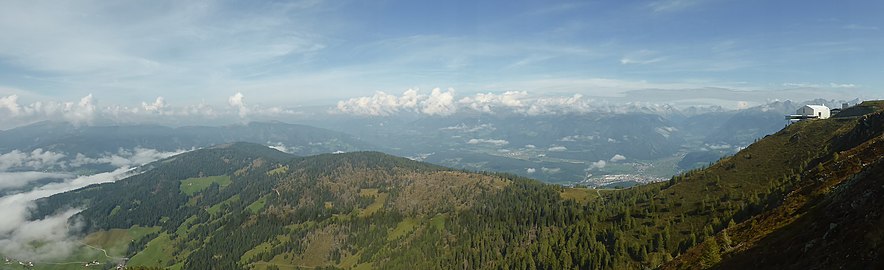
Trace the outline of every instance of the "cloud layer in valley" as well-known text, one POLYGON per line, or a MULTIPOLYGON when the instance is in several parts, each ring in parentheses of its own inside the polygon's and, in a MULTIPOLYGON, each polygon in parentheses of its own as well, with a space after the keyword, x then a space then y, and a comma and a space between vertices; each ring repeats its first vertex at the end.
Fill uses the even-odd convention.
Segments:
POLYGON ((0 197, 0 216, 4 217, 0 221, 0 252, 9 256, 30 260, 42 260, 62 258, 70 254, 73 248, 79 246, 79 241, 68 233, 72 225, 76 227, 76 222, 69 224, 69 218, 80 211, 80 209, 69 209, 41 219, 30 220, 30 210, 34 205, 33 201, 37 199, 95 184, 111 182, 119 180, 132 175, 133 171, 128 167, 122 167, 113 171, 87 176, 77 177, 60 182, 47 184, 26 192, 0 197), (49 243, 44 245, 34 246, 34 242, 49 243))
POLYGON ((0 156, 0 190, 21 188, 34 183, 39 185, 29 190, 0 197, 0 241, 0 253, 17 258, 32 260, 50 260, 66 257, 75 248, 81 245, 76 237, 67 233, 77 224, 76 220, 69 219, 82 209, 59 209, 59 212, 44 218, 33 220, 30 211, 34 206, 34 200, 95 184, 113 182, 131 176, 135 173, 134 167, 184 152, 186 151, 163 152, 154 149, 136 148, 131 150, 121 149, 116 153, 93 157, 88 157, 82 154, 68 155, 39 149, 29 152, 15 150, 0 156), (118 168, 112 171, 84 176, 76 176, 66 173, 57 173, 37 171, 5 171, 12 168, 48 169, 77 167, 90 164, 108 164, 118 168), (51 178, 49 183, 36 181, 51 178), (35 242, 50 244, 34 246, 35 242))

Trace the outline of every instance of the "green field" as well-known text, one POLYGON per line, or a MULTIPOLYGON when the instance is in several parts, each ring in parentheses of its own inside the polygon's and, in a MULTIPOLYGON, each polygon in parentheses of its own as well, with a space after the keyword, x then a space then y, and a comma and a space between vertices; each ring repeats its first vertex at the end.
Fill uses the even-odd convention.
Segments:
POLYGON ((151 233, 159 231, 161 227, 146 227, 134 226, 129 229, 113 229, 106 231, 103 230, 87 235, 84 240, 84 244, 94 247, 104 249, 105 249, 110 257, 124 257, 129 243, 151 233))
POLYGON ((127 265, 134 266, 153 266, 164 267, 170 264, 175 255, 172 241, 167 233, 164 232, 154 239, 149 242, 145 248, 130 259, 127 265))
POLYGON ((595 190, 584 188, 565 188, 560 194, 561 198, 568 200, 574 200, 580 203, 585 203, 590 201, 598 197, 598 195, 595 190))
POLYGON ((239 262, 244 264, 246 263, 256 256, 263 253, 269 252, 270 250, 273 246, 270 242, 265 242, 258 245, 252 249, 246 252, 242 255, 239 262))
POLYGON ((288 171, 289 167, 287 166, 281 166, 281 167, 274 169, 268 172, 267 171, 267 175, 272 176, 276 175, 280 175, 284 174, 288 171))
POLYGON ((176 230, 175 234, 179 237, 185 237, 191 233, 195 227, 193 223, 199 218, 196 216, 191 216, 182 223, 176 230))
POLYGON ((443 230, 445 226, 445 223, 447 218, 447 214, 441 214, 434 217, 429 220, 429 227, 438 230, 443 230))
POLYGON ((189 178, 181 181, 180 188, 181 192, 190 196, 209 187, 213 183, 217 183, 220 187, 225 187, 231 183, 230 177, 225 175, 226 176, 213 176, 197 178, 189 178))
POLYGON ((360 192, 361 195, 366 194, 374 194, 374 201, 363 210, 359 214, 360 217, 368 217, 381 209, 385 204, 389 194, 385 193, 380 193, 375 189, 362 189, 360 192))
POLYGON ((263 196, 248 206, 247 207, 247 208, 251 213, 256 214, 260 212, 264 207, 266 204, 267 200, 267 196, 263 196))
POLYGON ((224 201, 214 205, 206 210, 211 214, 214 215, 220 212, 222 207, 225 205, 229 205, 234 203, 240 200, 240 196, 237 194, 224 201))
POLYGON ((388 234, 387 239, 389 241, 395 240, 400 238, 406 235, 414 230, 418 224, 419 220, 412 218, 406 218, 398 223, 395 229, 394 229, 388 234))

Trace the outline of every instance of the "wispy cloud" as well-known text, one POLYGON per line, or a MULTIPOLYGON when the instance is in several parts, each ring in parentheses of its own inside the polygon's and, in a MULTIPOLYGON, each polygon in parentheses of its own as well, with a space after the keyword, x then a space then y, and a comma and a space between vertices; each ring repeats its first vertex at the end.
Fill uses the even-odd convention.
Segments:
MULTIPOLYGON (((809 8, 798 17, 791 12, 759 15, 757 19, 734 24, 734 13, 775 8, 776 1, 745 2, 706 0, 655 0, 639 2, 559 1, 487 7, 472 5, 468 12, 446 12, 466 4, 458 1, 437 5, 431 11, 391 1, 366 3, 317 0, 249 3, 222 1, 107 2, 91 0, 74 0, 61 2, 17 1, 0 2, 0 68, 0 97, 14 95, 27 100, 38 96, 74 100, 90 93, 106 102, 139 102, 117 108, 120 117, 129 117, 134 109, 159 115, 174 115, 181 107, 204 104, 190 109, 192 115, 212 105, 215 113, 227 113, 230 106, 226 97, 239 92, 246 97, 233 115, 245 120, 260 115, 251 104, 285 106, 371 95, 378 90, 446 86, 468 93, 483 91, 527 91, 538 93, 574 92, 588 96, 616 96, 627 90, 662 87, 692 80, 751 82, 754 86, 776 84, 768 78, 783 77, 798 81, 829 75, 828 81, 840 80, 829 72, 830 64, 856 67, 854 73, 873 78, 874 57, 851 57, 857 55, 880 55, 880 42, 875 35, 854 35, 840 44, 822 48, 809 46, 820 36, 838 37, 845 31, 878 30, 874 16, 859 12, 862 4, 835 10, 809 8), (851 20, 823 27, 801 21, 822 14, 851 20), (779 33, 787 20, 803 27, 786 36, 779 33), (664 16, 702 8, 696 16, 664 16), (826 56, 825 64, 811 62, 826 56), (512 86, 503 88, 485 87, 491 85, 512 86)), ((863 86, 877 87, 878 79, 869 79, 863 86)), ((723 87, 712 83, 690 87, 723 87)), ((439 97, 444 104, 448 92, 442 91, 439 97)), ((438 113, 449 113, 445 106, 438 113)))
POLYGON ((704 1, 702 0, 657 0, 659 1, 654 1, 648 4, 648 8, 655 12, 675 12, 685 10, 692 7, 696 6, 704 1))
POLYGON ((849 24, 844 26, 843 25, 843 29, 850 30, 879 30, 879 27, 875 26, 864 25, 858 24, 849 24))
POLYGON ((621 58, 620 63, 624 65, 635 64, 643 65, 646 64, 653 64, 662 61, 666 58, 660 55, 656 52, 649 50, 642 50, 630 53, 621 58))
POLYGON ((504 146, 510 143, 509 142, 509 141, 501 139, 471 139, 466 143, 471 144, 488 144, 496 146, 504 146))
POLYGON ((608 161, 613 162, 618 162, 626 160, 626 157, 622 155, 618 154, 616 154, 608 161))
POLYGON ((45 151, 39 148, 29 152, 24 152, 16 150, 6 153, 0 154, 0 172, 6 171, 12 168, 25 168, 38 170, 51 168, 59 166, 62 159, 66 157, 66 154, 49 151, 45 151))
POLYGON ((76 0, 60 3, 38 2, 9 2, 0 5, 0 32, 8 33, 0 44, 0 53, 7 65, 48 74, 44 79, 67 88, 91 88, 98 93, 124 90, 146 90, 171 94, 178 90, 203 91, 221 85, 244 81, 265 71, 273 69, 279 59, 302 58, 325 48, 322 36, 317 34, 318 26, 306 26, 311 17, 303 16, 305 10, 315 8, 319 4, 302 5, 270 4, 250 5, 239 7, 217 1, 184 2, 172 1, 162 4, 143 6, 133 3, 110 3, 86 0, 76 0))
POLYGON ((834 82, 826 84, 812 83, 789 82, 781 84, 782 86, 790 88, 848 88, 856 88, 858 85, 851 83, 834 83, 834 82))
POLYGON ((0 187, 0 191, 7 189, 13 189, 25 187, 27 185, 32 182, 45 179, 62 179, 71 178, 72 175, 64 173, 53 173, 34 171, 27 171, 23 172, 0 172, 0 187))

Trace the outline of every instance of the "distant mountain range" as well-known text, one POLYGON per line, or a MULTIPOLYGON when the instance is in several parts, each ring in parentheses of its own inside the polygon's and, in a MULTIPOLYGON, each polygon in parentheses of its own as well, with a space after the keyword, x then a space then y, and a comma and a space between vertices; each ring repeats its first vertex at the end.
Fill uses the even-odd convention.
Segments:
POLYGON ((120 148, 127 149, 138 147, 149 148, 164 151, 209 146, 229 142, 243 141, 274 145, 279 144, 291 146, 290 152, 303 155, 340 151, 351 151, 370 147, 367 143, 358 141, 349 135, 314 127, 276 122, 254 122, 242 125, 233 125, 212 127, 206 126, 187 126, 177 128, 155 125, 101 126, 74 126, 68 123, 58 122, 41 122, 36 124, 0 132, 0 151, 20 150, 25 151, 41 148, 46 151, 53 151, 71 153, 92 153, 117 152, 120 148))
POLYGON ((50 218, 70 208, 86 209, 68 219, 79 225, 72 236, 85 242, 69 260, 95 260, 106 263, 178 269, 278 269, 289 268, 394 269, 696 269, 715 268, 738 269, 877 269, 884 266, 884 215, 884 188, 879 181, 884 178, 884 102, 865 102, 865 115, 847 119, 812 120, 793 124, 705 168, 690 170, 667 181, 623 190, 597 190, 550 185, 512 175, 465 172, 375 152, 362 152, 296 157, 257 144, 245 143, 224 144, 178 155, 143 166, 138 175, 112 183, 91 186, 39 200, 30 219, 50 218))
MULTIPOLYGON (((165 152, 185 150, 238 141, 266 144, 296 155, 309 155, 339 151, 376 150, 441 165, 470 170, 505 172, 555 183, 572 184, 593 184, 596 178, 607 175, 636 174, 625 177, 658 179, 708 164, 733 153, 762 137, 782 129, 787 124, 782 116, 807 103, 840 106, 840 101, 813 100, 806 102, 775 102, 742 110, 728 111, 718 107, 698 107, 678 108, 665 105, 631 104, 619 106, 602 106, 586 112, 555 115, 530 115, 511 112, 488 113, 466 110, 447 116, 425 116, 406 114, 377 117, 330 115, 303 121, 312 126, 270 122, 257 122, 224 126, 196 126, 170 127, 154 125, 80 126, 56 122, 43 122, 0 132, 0 155, 14 150, 29 152, 36 150, 63 154, 65 160, 74 160, 78 154, 91 159, 142 148, 165 152)), ((90 164, 87 171, 109 171, 113 166, 90 164)))
POLYGON ((36 150, 42 153, 52 153, 62 157, 56 161, 68 167, 28 168, 27 164, 22 169, 74 170, 78 167, 86 167, 94 171, 108 171, 116 168, 97 161, 115 155, 125 157, 138 154, 133 152, 139 148, 157 152, 171 152, 195 149, 220 144, 234 142, 248 142, 264 144, 297 155, 309 155, 342 151, 370 150, 375 148, 370 144, 359 140, 350 135, 315 127, 277 122, 254 122, 246 124, 213 127, 201 126, 170 127, 154 125, 98 126, 76 126, 62 122, 42 122, 30 125, 0 132, 0 155, 16 150, 27 154, 36 150), (89 162, 81 161, 88 158, 89 162))

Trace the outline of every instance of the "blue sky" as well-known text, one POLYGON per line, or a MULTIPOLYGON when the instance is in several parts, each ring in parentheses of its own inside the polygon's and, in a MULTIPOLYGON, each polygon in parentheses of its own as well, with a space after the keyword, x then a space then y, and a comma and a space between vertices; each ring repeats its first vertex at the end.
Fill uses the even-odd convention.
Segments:
MULTIPOLYGON (((811 98, 884 97, 884 31, 884 1, 657 0, 653 1, 149 1, 72 1, 2 1, 0 10, 0 97, 16 95, 21 106, 44 100, 76 101, 90 94, 104 105, 134 106, 163 97, 165 103, 175 105, 200 104, 237 106, 229 97, 240 91, 252 105, 281 106, 333 104, 338 100, 372 95, 378 91, 397 94, 413 88, 428 94, 432 88, 454 89, 459 96, 485 92, 526 91, 532 95, 581 95, 603 99, 627 96, 628 91, 651 89, 672 91, 707 88, 768 93, 773 98, 811 98)), ((698 91, 686 91, 684 99, 697 98, 698 91)), ((709 91, 708 98, 715 98, 721 91, 709 91)))

